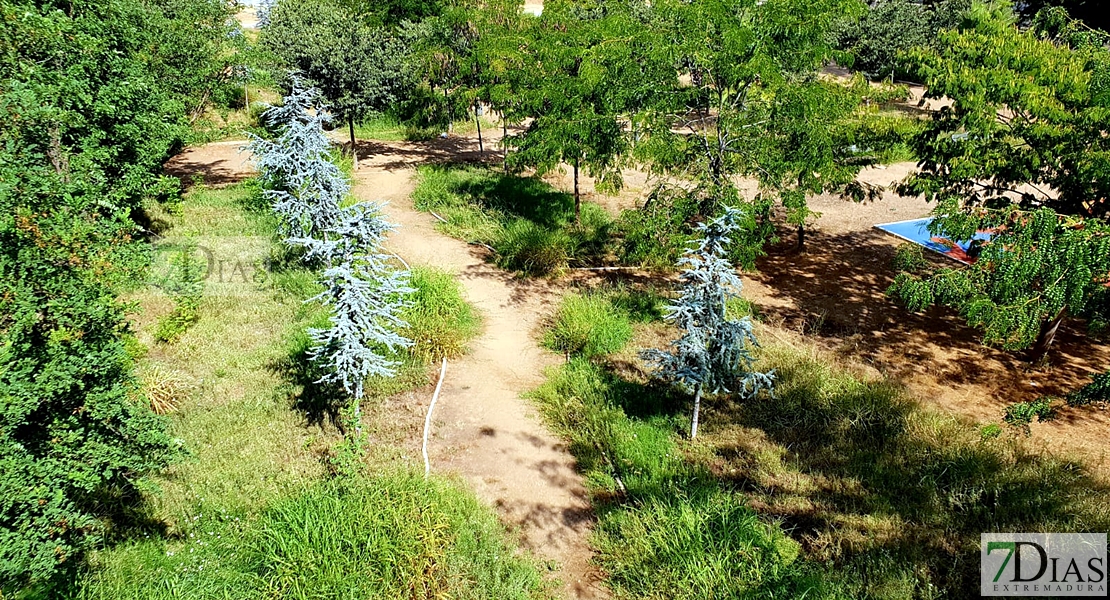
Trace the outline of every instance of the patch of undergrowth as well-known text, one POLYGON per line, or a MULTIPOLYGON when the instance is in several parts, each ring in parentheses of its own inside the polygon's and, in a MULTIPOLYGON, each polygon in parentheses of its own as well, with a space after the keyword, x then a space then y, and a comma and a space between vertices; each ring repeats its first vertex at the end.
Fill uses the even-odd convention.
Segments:
MULTIPOLYGON (((379 141, 427 141, 437 138, 444 132, 442 128, 436 127, 424 127, 406 123, 393 115, 381 114, 355 125, 356 138, 379 141)), ((477 126, 473 120, 461 120, 452 124, 452 135, 469 135, 476 132, 477 126)), ((483 132, 499 126, 487 119, 483 119, 483 132)), ((490 144, 487 140, 485 148, 490 149, 490 144)))
POLYGON ((252 518, 217 512, 197 516, 189 535, 176 539, 153 538, 133 541, 116 550, 99 568, 90 585, 73 595, 80 599, 145 600, 171 599, 342 598, 421 599, 447 597, 463 599, 526 599, 543 597, 544 585, 536 565, 515 553, 494 513, 457 485, 402 471, 373 476, 319 482, 272 504, 252 518))
POLYGON ((546 275, 556 273, 570 265, 579 266, 595 264, 603 260, 608 253, 610 217, 599 205, 583 202, 580 223, 575 224, 573 196, 554 189, 540 179, 506 174, 491 168, 471 166, 423 166, 418 169, 417 186, 413 193, 413 202, 418 209, 433 212, 446 220, 440 226, 445 233, 462 240, 488 245, 496 251, 498 266, 527 275, 546 275))
POLYGON ((407 298, 412 304, 401 312, 401 318, 408 324, 401 333, 415 344, 405 352, 424 362, 433 362, 443 358, 454 358, 467 352, 467 343, 481 331, 481 320, 477 312, 463 297, 461 286, 449 273, 432 268, 418 267, 411 271, 410 285, 415 291, 407 298))
POLYGON ((745 499, 721 483, 708 468, 686 458, 684 445, 677 432, 686 426, 677 411, 682 401, 662 391, 624 378, 581 356, 548 373, 548 381, 531 395, 548 421, 568 440, 589 485, 599 519, 595 539, 600 567, 608 574, 608 584, 618 598, 804 597, 813 598, 839 597, 836 586, 823 581, 817 568, 800 557, 800 545, 774 524, 761 520, 745 499))
POLYGON ((196 242, 189 241, 171 250, 168 262, 168 269, 163 279, 157 283, 174 302, 173 310, 159 319, 154 335, 155 340, 162 343, 169 343, 175 341, 200 318, 200 306, 203 296, 207 266, 197 254, 196 242))
POLYGON ((897 383, 862 379, 805 349, 779 346, 764 348, 758 367, 776 370, 775 396, 741 403, 719 397, 703 408, 706 426, 695 444, 680 435, 687 426, 687 400, 649 384, 637 365, 616 356, 603 362, 578 358, 548 373, 548 381, 531 395, 545 417, 568 440, 587 479, 599 517, 596 545, 611 588, 622 598, 785 597, 906 598, 962 597, 979 584, 979 533, 995 531, 1103 531, 1110 526, 1110 508, 1103 502, 1110 487, 1073 461, 1028 451, 1019 436, 985 435, 971 423, 919 407, 897 383))
POLYGON ((629 312, 604 294, 595 292, 568 295, 563 301, 555 315, 552 324, 544 336, 544 346, 567 356, 582 356, 588 358, 605 355, 621 350, 632 336, 632 325, 629 312))

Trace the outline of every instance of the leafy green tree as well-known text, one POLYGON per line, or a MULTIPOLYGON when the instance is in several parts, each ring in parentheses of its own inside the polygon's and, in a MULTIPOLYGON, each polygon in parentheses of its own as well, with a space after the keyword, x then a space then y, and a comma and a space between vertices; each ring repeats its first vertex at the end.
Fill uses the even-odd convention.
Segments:
POLYGON ((406 80, 395 111, 402 120, 420 127, 439 127, 448 130, 454 121, 464 118, 477 99, 468 81, 473 47, 479 35, 476 13, 471 7, 461 5, 451 7, 434 16, 426 18, 417 23, 406 23, 401 30, 408 51, 404 67, 406 80))
POLYGON ((952 98, 952 108, 939 111, 913 145, 921 159, 920 172, 908 178, 898 189, 905 194, 920 194, 937 203, 933 230, 951 239, 970 239, 977 231, 992 230, 995 237, 983 246, 977 264, 966 269, 944 269, 934 274, 901 273, 890 291, 914 310, 939 303, 960 309, 971 325, 984 329, 984 342, 1010 349, 1033 348, 1032 358, 1043 359, 1065 315, 1087 315, 1105 305, 1106 284, 1110 274, 1110 232, 1106 220, 1110 213, 1110 67, 1104 47, 1073 48, 1016 28, 1006 11, 981 5, 972 11, 969 28, 941 33, 939 49, 920 51, 913 56, 930 96, 952 98))
POLYGON ((583 169, 595 179, 600 190, 612 191, 622 187, 621 160, 630 148, 625 129, 625 116, 636 109, 634 91, 650 84, 660 74, 644 75, 654 67, 659 72, 670 66, 649 48, 648 42, 656 40, 624 3, 611 2, 596 10, 585 4, 558 1, 545 4, 541 18, 528 32, 524 61, 525 78, 517 84, 520 95, 519 114, 531 116, 532 120, 523 134, 510 139, 508 143, 518 150, 509 157, 510 167, 535 167, 539 174, 569 163, 573 174, 576 222, 579 218, 581 198, 579 174, 583 169))
MULTIPOLYGON (((828 190, 847 190, 861 166, 841 147, 846 145, 835 134, 839 122, 854 112, 867 86, 861 80, 848 87, 819 77, 819 70, 837 55, 830 43, 833 21, 861 8, 852 0, 692 0, 664 0, 651 5, 663 44, 658 51, 668 53, 673 66, 672 75, 654 83, 656 101, 645 110, 643 121, 650 136, 636 151, 659 169, 694 181, 702 215, 714 215, 719 204, 740 202, 734 181, 736 175, 758 178, 762 192, 752 202, 752 215, 767 214, 772 202, 780 202, 786 210, 787 221, 799 227, 799 246, 804 243, 804 226, 813 216, 807 205, 807 195, 828 190)), ((855 186, 855 193, 873 197, 874 191, 855 186)))
POLYGON ((679 267, 686 267, 680 277, 682 294, 666 310, 665 319, 674 323, 684 334, 672 343, 671 353, 649 348, 641 356, 655 366, 657 376, 694 395, 690 437, 696 438, 699 422, 700 404, 703 393, 713 394, 735 390, 747 398, 773 386, 773 372, 761 373, 753 370, 754 359, 750 350, 758 345, 752 329, 750 317, 732 319, 727 315, 729 301, 740 297, 742 283, 726 255, 731 236, 741 229, 743 219, 740 210, 727 206, 722 215, 707 224, 698 225, 700 238, 679 262, 679 267))
POLYGON ((396 100, 401 83, 405 49, 396 35, 387 28, 370 25, 338 3, 327 0, 321 2, 307 3, 285 0, 277 4, 270 12, 270 24, 262 33, 261 42, 289 67, 300 72, 323 93, 331 110, 342 120, 347 122, 356 170, 358 166, 354 125, 374 114, 387 110, 396 100))
POLYGON ((1104 0, 1024 0, 1015 4, 1024 20, 1032 22, 1043 9, 1062 9, 1073 18, 1081 22, 1086 26, 1104 31, 1110 31, 1110 14, 1104 0))
POLYGON ((943 0, 936 2, 917 0, 881 0, 871 3, 867 12, 860 19, 848 19, 838 24, 836 31, 838 47, 852 54, 851 66, 866 73, 872 78, 909 76, 900 62, 899 55, 915 47, 927 47, 933 45, 939 30, 957 26, 963 12, 970 8, 972 0, 943 0))
POLYGON ((523 118, 521 97, 525 82, 529 77, 525 67, 527 58, 529 18, 522 13, 522 0, 495 0, 484 4, 475 14, 478 36, 472 46, 468 60, 463 66, 463 83, 470 88, 475 101, 485 103, 502 116, 503 144, 508 140, 507 126, 510 119, 517 120, 523 118))
POLYGON ((144 261, 133 216, 145 201, 176 193, 177 182, 160 177, 162 162, 187 134, 189 119, 223 82, 221 49, 230 29, 228 7, 219 1, 187 0, 55 2, 10 0, 0 4, 0 165, 0 594, 15 593, 25 585, 44 584, 80 564, 80 557, 109 534, 113 520, 139 508, 141 479, 180 457, 180 447, 167 434, 165 421, 153 414, 133 376, 124 311, 115 294, 141 277, 144 261))

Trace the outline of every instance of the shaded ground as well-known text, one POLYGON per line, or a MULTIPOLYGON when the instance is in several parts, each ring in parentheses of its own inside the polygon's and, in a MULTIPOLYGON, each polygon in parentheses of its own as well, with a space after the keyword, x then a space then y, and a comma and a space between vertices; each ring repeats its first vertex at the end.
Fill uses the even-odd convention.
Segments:
POLYGON ((212 187, 218 187, 238 182, 250 176, 254 171, 248 160, 248 154, 240 152, 240 148, 247 144, 247 140, 231 140, 187 148, 167 161, 164 165, 165 174, 180 178, 186 188, 199 183, 212 187))
MULTIPOLYGON (((902 198, 888 192, 882 201, 863 206, 827 196, 814 199, 813 208, 823 214, 809 234, 805 253, 796 253, 792 234, 757 264, 758 271, 747 275, 745 295, 758 305, 762 316, 771 325, 803 333, 849 360, 861 362, 883 374, 906 383, 921 401, 985 422, 999 422, 1004 407, 1013 402, 1033 400, 1044 394, 1062 395, 1090 381, 1089 376, 1110 366, 1110 346, 1094 342, 1084 335, 1084 323, 1069 321, 1058 336, 1047 366, 1033 369, 1022 354, 983 347, 978 331, 968 327, 956 312, 937 308, 925 314, 910 314, 885 296, 885 290, 893 281, 891 262, 895 250, 903 241, 873 229, 872 224, 926 216, 931 208, 918 198, 902 198)), ((1033 441, 1048 449, 1081 454, 1094 468, 1110 469, 1105 439, 1110 430, 1110 414, 1097 408, 1065 409, 1057 422, 1033 425, 1033 441)), ((884 173, 871 171, 863 175, 878 184, 901 178, 912 165, 894 165, 884 173)), ((953 264, 937 256, 937 264, 953 264)))

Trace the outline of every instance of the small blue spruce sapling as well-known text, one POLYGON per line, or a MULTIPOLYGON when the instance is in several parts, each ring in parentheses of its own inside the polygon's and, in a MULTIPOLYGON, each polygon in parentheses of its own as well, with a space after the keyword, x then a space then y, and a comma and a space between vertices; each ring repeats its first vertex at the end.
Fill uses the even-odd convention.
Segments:
POLYGON ((740 297, 742 282, 725 256, 730 234, 738 230, 743 213, 737 209, 728 207, 724 214, 707 224, 700 225, 701 240, 690 247, 677 264, 684 269, 680 277, 682 294, 666 308, 665 318, 684 332, 671 346, 670 352, 653 349, 644 350, 640 355, 655 367, 655 376, 695 395, 690 434, 693 439, 697 436, 701 396, 705 393, 731 392, 730 387, 736 386, 736 391, 747 398, 773 386, 773 372, 761 373, 752 371, 754 360, 751 349, 758 346, 749 316, 738 320, 729 320, 726 309, 729 300, 740 297))
POLYGON ((277 0, 260 0, 256 8, 257 24, 257 28, 261 29, 269 26, 271 21, 271 14, 277 0))
POLYGON ((251 134, 247 148, 252 154, 265 189, 263 193, 281 219, 280 233, 290 237, 314 237, 334 225, 339 217, 339 206, 351 187, 341 171, 331 160, 330 143, 322 126, 331 119, 323 105, 319 91, 309 86, 299 76, 291 75, 291 90, 280 106, 271 106, 262 114, 263 122, 280 133, 277 139, 270 141, 251 134))
POLYGON ((388 257, 378 251, 384 236, 394 228, 380 216, 377 206, 358 204, 343 209, 336 224, 324 232, 325 238, 291 238, 287 242, 305 247, 307 257, 327 265, 321 276, 326 290, 309 301, 318 300, 332 308, 331 325, 328 329, 310 329, 309 334, 314 344, 309 357, 329 371, 318 383, 338 383, 353 398, 355 423, 359 423, 364 381, 370 376, 393 377, 398 363, 386 357, 384 353, 411 346, 411 341, 396 332, 407 324, 398 315, 408 303, 404 298, 414 291, 408 286, 409 272, 391 269, 388 257))

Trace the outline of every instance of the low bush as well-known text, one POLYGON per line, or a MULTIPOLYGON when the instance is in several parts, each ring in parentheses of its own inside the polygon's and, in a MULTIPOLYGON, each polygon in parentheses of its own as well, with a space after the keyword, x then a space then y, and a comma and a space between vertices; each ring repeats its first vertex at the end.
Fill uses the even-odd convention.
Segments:
POLYGON ((1023 430, 1027 436, 1030 432, 1030 425, 1035 419, 1042 422, 1056 419, 1056 410, 1052 405, 1052 399, 1048 397, 1042 397, 1033 401, 1013 403, 1005 408, 1003 414, 1003 421, 1009 426, 1023 430))
POLYGON ((698 203, 696 199, 686 194, 675 193, 662 188, 650 196, 643 207, 623 211, 614 228, 621 239, 621 261, 625 264, 660 270, 671 270, 695 237, 692 224, 697 217, 698 203))
POLYGON ((594 357, 620 351, 632 336, 632 326, 628 312, 617 306, 607 297, 600 293, 570 294, 563 301, 555 316, 552 326, 545 334, 544 345, 550 349, 572 356, 594 357))
POLYGON ((524 219, 516 219, 505 226, 491 242, 498 254, 497 263, 501 268, 522 273, 526 275, 540 276, 558 273, 567 267, 572 243, 570 236, 564 231, 550 229, 524 219))
POLYGON ((429 268, 418 267, 411 271, 411 287, 415 290, 408 298, 412 304, 403 311, 401 317, 408 325, 401 334, 414 342, 414 346, 407 351, 418 359, 427 362, 435 362, 442 358, 453 358, 466 353, 468 342, 481 331, 481 321, 475 310, 463 297, 461 288, 458 283, 449 273, 429 268))

